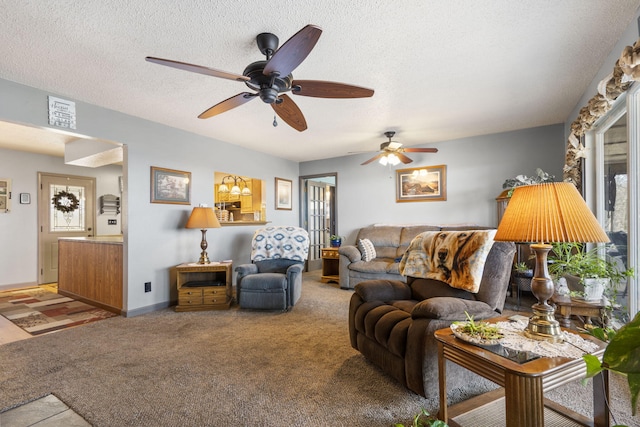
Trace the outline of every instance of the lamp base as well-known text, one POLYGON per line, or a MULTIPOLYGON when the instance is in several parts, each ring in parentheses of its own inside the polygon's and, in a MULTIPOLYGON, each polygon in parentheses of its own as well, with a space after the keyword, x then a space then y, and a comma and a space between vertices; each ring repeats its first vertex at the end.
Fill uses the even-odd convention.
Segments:
POLYGON ((541 243, 530 245, 536 257, 535 273, 531 283, 531 289, 538 302, 532 306, 532 310, 533 314, 525 331, 526 336, 533 339, 542 340, 553 342, 561 342, 563 340, 559 323, 554 317, 555 309, 547 303, 553 294, 555 289, 547 267, 547 254, 552 248, 552 245, 541 243))
POLYGON ((529 320, 528 326, 525 328, 524 333, 528 338, 552 342, 562 342, 563 340, 559 323, 554 317, 554 312, 553 308, 547 305, 547 307, 541 304, 534 304, 532 308, 533 314, 529 320))
POLYGON ((207 252, 203 251, 199 259, 198 264, 210 264, 210 261, 207 252))

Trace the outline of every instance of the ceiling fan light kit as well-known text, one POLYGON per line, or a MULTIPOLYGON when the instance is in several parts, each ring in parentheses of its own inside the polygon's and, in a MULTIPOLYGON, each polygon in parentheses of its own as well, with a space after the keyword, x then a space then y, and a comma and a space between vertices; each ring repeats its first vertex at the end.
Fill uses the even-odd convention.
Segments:
POLYGON ((361 165, 366 165, 376 160, 381 164, 385 166, 390 165, 395 166, 402 162, 404 164, 412 163, 410 162, 414 161, 402 153, 407 152, 416 152, 435 153, 439 151, 435 148, 403 148, 402 144, 391 140, 395 133, 394 131, 388 131, 383 134, 389 139, 380 145, 380 152, 375 156, 362 163, 361 165))
MULTIPOLYGON (((276 114, 291 127, 299 131, 307 130, 306 119, 299 108, 286 92, 301 96, 338 99, 372 97, 374 90, 337 82, 315 80, 294 80, 292 73, 306 58, 315 46, 322 32, 321 28, 311 24, 302 28, 279 48, 279 38, 272 33, 259 33, 255 40, 260 51, 267 59, 250 63, 241 75, 193 64, 154 57, 146 57, 147 61, 158 64, 215 77, 244 82, 253 92, 242 92, 211 107, 200 114, 197 118, 206 119, 235 108, 257 97, 272 107, 276 114)), ((278 125, 274 118, 274 126, 278 125)))

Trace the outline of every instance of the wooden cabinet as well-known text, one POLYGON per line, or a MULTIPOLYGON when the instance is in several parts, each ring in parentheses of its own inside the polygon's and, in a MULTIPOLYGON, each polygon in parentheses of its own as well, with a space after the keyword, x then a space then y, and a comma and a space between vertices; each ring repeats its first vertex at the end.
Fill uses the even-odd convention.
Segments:
POLYGON ((206 310, 227 309, 231 306, 232 298, 231 278, 232 276, 232 263, 223 263, 199 264, 196 263, 182 264, 176 267, 176 276, 178 296, 178 304, 175 308, 176 311, 187 311, 206 310))
POLYGON ((339 283, 339 257, 338 248, 330 247, 332 248, 322 248, 321 251, 322 265, 322 269, 321 282, 326 283, 333 281, 334 282, 339 283))
POLYGON ((77 238, 59 239, 58 244, 58 293, 102 308, 120 314, 123 307, 123 250, 121 237, 107 238, 94 237, 96 238, 77 238))

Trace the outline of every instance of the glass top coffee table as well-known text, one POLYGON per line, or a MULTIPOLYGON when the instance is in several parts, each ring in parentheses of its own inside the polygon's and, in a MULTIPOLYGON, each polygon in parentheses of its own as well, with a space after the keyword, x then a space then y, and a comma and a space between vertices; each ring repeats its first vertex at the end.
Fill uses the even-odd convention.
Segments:
MULTIPOLYGON (((584 426, 609 427, 609 412, 605 402, 609 399, 608 374, 607 370, 593 378, 593 392, 594 416, 592 420, 545 398, 544 393, 560 386, 585 377, 586 367, 583 358, 573 359, 562 357, 531 357, 530 352, 520 357, 512 351, 506 351, 498 346, 482 347, 465 342, 455 337, 450 328, 435 331, 435 337, 438 342, 440 409, 439 417, 453 427, 503 426, 512 427, 541 427, 545 425, 564 426, 584 426), (446 385, 446 360, 453 362, 501 386, 502 388, 473 398, 448 407, 446 385)), ((601 358, 607 344, 591 336, 581 334, 580 336, 597 344, 599 348, 591 354, 601 358)), ((507 321, 507 318, 497 318, 490 321, 507 321)))

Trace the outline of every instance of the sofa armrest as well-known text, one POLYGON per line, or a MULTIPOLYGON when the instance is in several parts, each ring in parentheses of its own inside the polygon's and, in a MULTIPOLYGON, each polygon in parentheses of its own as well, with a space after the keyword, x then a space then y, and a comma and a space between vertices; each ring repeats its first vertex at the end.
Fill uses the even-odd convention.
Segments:
POLYGON ((444 320, 459 321, 468 320, 465 312, 477 319, 483 319, 496 316, 497 314, 489 305, 481 301, 468 300, 451 297, 434 297, 422 301, 415 305, 411 314, 413 319, 420 318, 439 319, 444 320))
POLYGON ((411 289, 407 284, 397 280, 386 280, 381 279, 377 280, 370 280, 358 283, 355 287, 355 292, 361 297, 363 301, 382 301, 405 300, 411 299, 411 289))
POLYGON ((349 260, 350 262, 354 262, 359 261, 362 259, 362 255, 358 248, 356 246, 352 245, 348 245, 344 246, 340 246, 338 250, 338 254, 346 256, 349 260))

